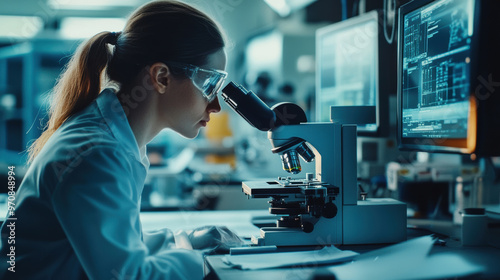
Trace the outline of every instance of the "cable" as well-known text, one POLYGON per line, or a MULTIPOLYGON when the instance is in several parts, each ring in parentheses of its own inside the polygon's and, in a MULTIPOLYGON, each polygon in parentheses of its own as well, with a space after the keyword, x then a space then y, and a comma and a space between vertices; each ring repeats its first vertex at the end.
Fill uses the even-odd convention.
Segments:
POLYGON ((353 3, 352 13, 352 17, 354 17, 358 15, 359 14, 358 12, 358 8, 359 0, 355 0, 353 3))
POLYGON ((388 44, 392 44, 394 37, 396 26, 395 27, 396 21, 396 14, 395 10, 396 4, 396 0, 393 0, 392 1, 390 6, 388 3, 390 0, 384 0, 384 34, 385 38, 388 43, 388 44), (392 13, 392 21, 391 26, 392 24, 392 29, 390 37, 389 36, 387 30, 387 20, 389 12, 392 13))
POLYGON ((342 2, 342 20, 346 20, 347 18, 347 0, 341 0, 342 2))

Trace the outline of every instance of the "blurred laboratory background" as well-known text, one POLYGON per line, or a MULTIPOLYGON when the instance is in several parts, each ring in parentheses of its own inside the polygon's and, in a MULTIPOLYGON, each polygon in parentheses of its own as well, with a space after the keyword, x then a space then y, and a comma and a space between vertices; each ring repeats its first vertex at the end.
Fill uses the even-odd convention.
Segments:
MULTIPOLYGON (((353 45, 344 47, 353 54, 345 64, 337 83, 352 89, 348 93, 355 97, 358 84, 366 91, 380 82, 369 80, 384 74, 383 88, 376 87, 373 99, 378 107, 379 124, 374 127, 360 127, 357 140, 358 176, 361 192, 371 197, 393 197, 408 202, 409 216, 452 219, 457 202, 466 203, 472 187, 476 187, 483 178, 477 174, 486 174, 488 180, 496 180, 496 158, 481 162, 468 155, 403 152, 398 150, 396 139, 396 26, 397 7, 409 1, 353 0, 183 0, 207 13, 220 23, 227 35, 228 81, 234 81, 253 91, 269 106, 282 102, 293 102, 303 108, 309 121, 329 121, 329 110, 320 108, 321 104, 360 105, 361 99, 332 102, 319 99, 316 73, 329 67, 326 62, 319 66, 322 45, 328 48, 328 43, 319 43, 318 36, 327 33, 329 29, 343 28, 340 24, 365 15, 376 21, 361 35, 357 30, 338 35, 337 42, 353 40, 353 45), (355 68, 360 60, 374 68, 355 68), (374 31, 376 35, 370 36, 368 30, 374 31), (376 58, 374 67, 371 56, 376 58)), ((41 132, 47 119, 47 109, 52 87, 79 43, 101 31, 122 31, 128 14, 148 0, 1 0, 0 5, 0 166, 15 165, 19 183, 27 160, 26 148, 41 132)), ((220 100, 222 111, 212 116, 210 123, 195 140, 187 140, 170 131, 162 131, 148 146, 148 154, 151 164, 142 199, 142 210, 209 210, 266 209, 270 206, 265 199, 247 199, 240 189, 242 181, 291 175, 283 170, 279 155, 273 154, 266 132, 255 129, 220 100)), ((498 204, 498 187, 480 195, 498 204)), ((301 177, 314 172, 314 164, 303 163, 301 177)))

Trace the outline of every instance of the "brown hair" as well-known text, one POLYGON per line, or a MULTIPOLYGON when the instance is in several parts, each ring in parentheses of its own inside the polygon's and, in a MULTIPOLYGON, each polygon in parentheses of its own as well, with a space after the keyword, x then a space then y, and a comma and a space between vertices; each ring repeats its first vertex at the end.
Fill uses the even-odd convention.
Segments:
POLYGON ((54 132, 71 116, 87 106, 96 99, 100 92, 105 72, 108 79, 117 83, 122 86, 126 85, 132 81, 144 67, 158 61, 172 61, 186 63, 201 66, 207 62, 207 56, 223 48, 225 44, 223 36, 216 23, 205 14, 189 5, 177 1, 163 0, 148 3, 137 9, 129 18, 123 32, 114 33, 110 32, 101 32, 80 45, 61 75, 53 91, 53 98, 49 113, 50 117, 45 131, 29 148, 29 163, 34 159, 54 132), (113 51, 111 45, 115 46, 113 51))

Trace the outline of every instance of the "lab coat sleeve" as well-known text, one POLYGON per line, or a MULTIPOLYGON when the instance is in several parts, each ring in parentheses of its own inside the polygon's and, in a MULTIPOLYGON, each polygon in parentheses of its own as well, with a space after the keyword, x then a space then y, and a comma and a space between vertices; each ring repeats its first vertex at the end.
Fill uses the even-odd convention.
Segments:
POLYGON ((148 249, 150 254, 155 254, 160 251, 169 249, 176 248, 175 244, 175 240, 173 232, 166 228, 155 230, 153 231, 143 232, 143 240, 148 249))
POLYGON ((181 230, 177 231, 175 234, 170 230, 166 228, 158 229, 158 230, 143 232, 143 240, 149 250, 150 254, 155 254, 160 251, 175 248, 179 248, 193 250, 191 243, 186 232, 181 230))
POLYGON ((114 145, 106 145, 102 147, 94 146, 91 151, 74 159, 65 173, 59 176, 57 185, 53 191, 52 200, 54 211, 59 220, 62 227, 84 270, 90 279, 201 279, 203 275, 203 258, 200 252, 180 249, 170 248, 165 231, 163 238, 159 238, 158 232, 155 237, 147 236, 147 241, 153 248, 156 243, 156 250, 150 250, 142 237, 139 215, 139 195, 134 176, 138 170, 134 168, 135 160, 132 156, 120 151, 114 145))

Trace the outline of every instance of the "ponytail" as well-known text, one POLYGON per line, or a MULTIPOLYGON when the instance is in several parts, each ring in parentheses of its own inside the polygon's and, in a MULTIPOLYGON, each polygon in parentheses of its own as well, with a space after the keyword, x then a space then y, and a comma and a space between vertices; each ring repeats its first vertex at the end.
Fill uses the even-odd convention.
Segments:
POLYGON ((49 115, 49 119, 45 130, 38 139, 33 142, 28 149, 29 157, 27 162, 32 162, 53 133, 71 116, 84 108, 97 98, 101 90, 101 83, 103 71, 111 57, 111 51, 108 44, 116 44, 117 37, 119 33, 105 32, 101 32, 80 45, 75 53, 67 65, 63 73, 58 80, 53 90, 52 102, 50 106, 49 115))
POLYGON ((46 129, 42 134, 29 148, 29 158, 28 162, 32 162, 53 133, 71 116, 84 108, 97 98, 101 90, 103 77, 113 82, 118 88, 130 86, 142 69, 152 63, 160 61, 172 61, 202 66, 207 63, 208 56, 223 48, 225 43, 223 34, 216 23, 204 13, 182 2, 171 0, 150 1, 139 8, 130 16, 122 33, 101 32, 80 46, 72 58, 55 86, 53 98, 49 113, 50 117, 46 129), (112 52, 109 45, 115 46, 112 52))

